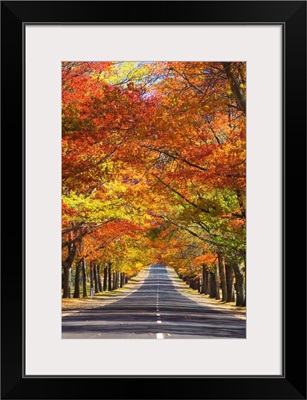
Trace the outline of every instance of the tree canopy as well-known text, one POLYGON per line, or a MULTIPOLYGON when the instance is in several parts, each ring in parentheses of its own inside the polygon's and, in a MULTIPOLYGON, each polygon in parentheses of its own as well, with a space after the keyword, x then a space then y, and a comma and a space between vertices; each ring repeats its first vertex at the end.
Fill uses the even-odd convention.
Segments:
POLYGON ((157 261, 170 265, 185 275, 200 276, 202 265, 212 268, 217 262, 219 254, 229 264, 246 268, 246 240, 245 236, 246 216, 246 66, 244 62, 62 62, 62 208, 63 268, 71 268, 79 256, 100 263, 112 263, 117 270, 134 274, 145 266, 157 261))

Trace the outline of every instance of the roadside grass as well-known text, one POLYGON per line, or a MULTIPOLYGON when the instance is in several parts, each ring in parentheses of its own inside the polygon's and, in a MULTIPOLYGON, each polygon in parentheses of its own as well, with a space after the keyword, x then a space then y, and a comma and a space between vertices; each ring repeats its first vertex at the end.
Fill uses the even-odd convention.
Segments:
POLYGON ((209 295, 206 295, 202 293, 200 293, 196 290, 189 288, 185 288, 184 291, 189 294, 197 295, 206 300, 206 302, 213 304, 217 304, 221 306, 230 307, 237 311, 241 311, 244 312, 246 311, 246 307, 239 307, 235 305, 235 302, 226 302, 221 300, 213 299, 215 298, 210 298, 209 295))
POLYGON ((101 306, 101 302, 97 302, 98 299, 94 297, 93 299, 89 298, 68 298, 62 299, 62 311, 69 311, 82 308, 83 309, 93 308, 101 306))

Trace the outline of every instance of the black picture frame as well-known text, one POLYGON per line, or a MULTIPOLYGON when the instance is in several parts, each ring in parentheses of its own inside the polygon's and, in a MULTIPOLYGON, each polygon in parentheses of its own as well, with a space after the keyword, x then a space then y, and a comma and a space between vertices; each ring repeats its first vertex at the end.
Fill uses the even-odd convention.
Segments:
POLYGON ((306 1, 137 1, 1 1, 1 64, 2 104, 1 109, 2 175, 2 208, 1 323, 1 398, 6 399, 243 399, 306 399, 306 176, 306 1), (24 298, 25 240, 24 211, 25 207, 24 136, 24 82, 23 78, 24 54, 23 31, 26 23, 49 24, 95 24, 193 24, 282 24, 284 34, 283 103, 284 107, 283 140, 283 265, 284 300, 282 307, 284 319, 283 344, 283 376, 122 376, 102 377, 50 376, 32 377, 23 375, 24 357, 24 298))

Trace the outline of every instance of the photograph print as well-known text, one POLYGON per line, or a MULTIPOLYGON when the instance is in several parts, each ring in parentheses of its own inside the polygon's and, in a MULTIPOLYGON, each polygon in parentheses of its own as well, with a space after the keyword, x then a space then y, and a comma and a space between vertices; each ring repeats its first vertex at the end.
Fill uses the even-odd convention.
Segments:
POLYGON ((246 339, 246 63, 241 61, 194 62, 124 61, 68 61, 62 63, 62 325, 62 339, 246 339))

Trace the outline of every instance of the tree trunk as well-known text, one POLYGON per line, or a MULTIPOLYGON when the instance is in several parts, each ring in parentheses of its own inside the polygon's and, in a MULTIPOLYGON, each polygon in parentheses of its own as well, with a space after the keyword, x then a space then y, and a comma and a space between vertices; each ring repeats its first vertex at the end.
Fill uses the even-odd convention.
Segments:
POLYGON ((111 263, 109 263, 108 268, 108 291, 112 291, 112 267, 111 263))
POLYGON ((223 67, 230 84, 233 95, 234 94, 238 108, 244 113, 244 116, 246 113, 246 102, 240 88, 240 85, 234 74, 232 73, 231 68, 231 62, 223 62, 223 67))
POLYGON ((210 292, 209 294, 210 298, 215 298, 216 296, 216 277, 215 273, 210 271, 209 274, 209 288, 210 292))
POLYGON ((209 271, 207 267, 205 267, 205 292, 203 292, 207 295, 208 295, 210 290, 209 283, 209 271))
POLYGON ((77 249, 77 243, 72 243, 74 242, 70 241, 67 247, 68 249, 68 257, 62 262, 63 272, 63 280, 62 284, 63 288, 63 298, 69 298, 71 297, 70 288, 71 267, 76 255, 77 249))
MULTIPOLYGON (((73 241, 70 233, 67 246, 68 254, 67 258, 63 261, 62 260, 63 274, 63 280, 62 284, 63 288, 63 298, 70 298, 71 294, 70 293, 70 287, 71 267, 74 261, 77 251, 78 247, 78 243, 73 241)), ((81 240, 80 240, 79 243, 81 247, 81 240)))
POLYGON ((112 275, 114 276, 112 276, 113 280, 113 284, 112 289, 115 290, 116 289, 115 284, 116 286, 116 274, 114 270, 112 275))
POLYGON ((98 289, 100 293, 101 292, 103 291, 102 288, 102 283, 100 271, 100 266, 99 263, 96 267, 97 271, 98 289))
POLYGON ((90 288, 92 292, 93 286, 94 288, 93 281, 93 265, 91 261, 90 264, 90 288))
POLYGON ((75 282, 73 298, 79 298, 80 296, 80 275, 81 265, 81 261, 79 261, 76 263, 75 278, 75 282))
POLYGON ((221 283, 222 295, 222 301, 227 301, 227 284, 226 279, 225 262, 224 258, 219 252, 218 254, 218 262, 220 279, 221 283))
POLYGON ((83 293, 83 298, 87 298, 87 283, 86 278, 87 280, 86 273, 86 264, 84 259, 81 260, 82 270, 82 277, 83 293))
POLYGON ((125 273, 121 272, 120 277, 120 288, 122 288, 124 283, 124 274, 125 273))
POLYGON ((245 302, 244 293, 244 288, 243 275, 241 271, 239 266, 236 264, 234 264, 233 267, 236 279, 235 290, 236 288, 236 306, 244 306, 245 302))
POLYGON ((205 273, 206 266, 204 265, 202 265, 202 281, 201 288, 200 292, 203 293, 205 293, 205 289, 206 281, 205 283, 206 278, 205 273))
POLYGON ((225 266, 226 270, 226 274, 227 290, 227 302, 234 302, 234 292, 233 273, 233 269, 231 264, 226 264, 225 266))
POLYGON ((215 264, 215 276, 216 290, 216 294, 215 298, 218 300, 220 300, 220 287, 219 270, 218 264, 219 263, 215 264))
POLYGON ((70 274, 71 268, 67 266, 66 265, 63 269, 63 298, 69 298, 71 297, 70 288, 70 274))
POLYGON ((114 289, 117 289, 118 287, 118 271, 114 272, 114 289))
POLYGON ((107 286, 108 280, 108 268, 106 267, 104 267, 104 271, 103 286, 103 291, 107 291, 108 285, 107 286))
POLYGON ((97 265, 95 264, 93 264, 93 269, 94 281, 95 289, 95 293, 99 293, 98 277, 97 265))

